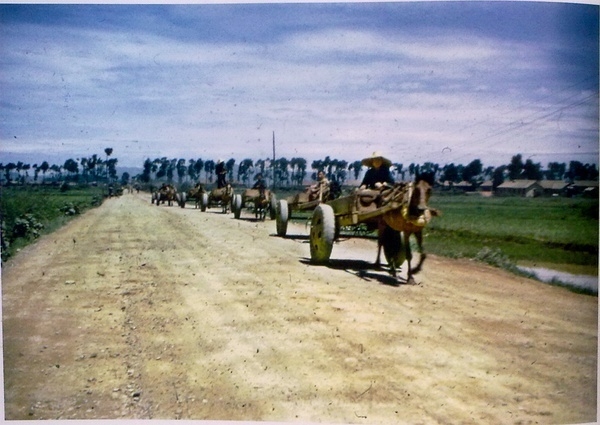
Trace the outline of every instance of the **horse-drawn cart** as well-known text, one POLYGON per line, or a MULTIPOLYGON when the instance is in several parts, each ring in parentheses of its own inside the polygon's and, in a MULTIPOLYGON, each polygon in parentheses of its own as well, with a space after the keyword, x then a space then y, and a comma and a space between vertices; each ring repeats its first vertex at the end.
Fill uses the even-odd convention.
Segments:
POLYGON ((232 202, 235 196, 232 186, 228 183, 225 187, 219 188, 215 188, 208 192, 204 191, 201 195, 200 200, 200 206, 203 213, 207 208, 216 207, 221 207, 222 211, 224 214, 228 213, 232 205, 232 202))
POLYGON ((176 189, 173 185, 169 185, 163 184, 157 191, 152 193, 152 203, 156 203, 158 207, 162 202, 163 204, 166 202, 168 206, 172 206, 173 202, 178 202, 177 193, 176 189))
POLYGON ((421 237, 422 230, 436 211, 428 208, 427 203, 431 190, 431 186, 422 180, 417 183, 397 183, 392 186, 386 185, 382 189, 368 190, 358 190, 353 194, 320 204, 314 210, 311 221, 310 240, 310 249, 311 261, 315 263, 328 263, 334 242, 339 236, 340 228, 348 226, 355 226, 365 223, 373 230, 392 229, 396 239, 378 240, 383 243, 384 253, 390 267, 390 272, 395 275, 395 268, 401 264, 405 259, 409 261, 409 279, 411 275, 410 262, 411 255, 408 240, 410 234, 417 234, 420 249, 422 254, 421 237))
POLYGON ((252 204, 256 219, 264 220, 268 209, 271 219, 275 219, 275 206, 277 202, 276 195, 268 189, 246 189, 240 194, 234 194, 232 201, 232 210, 236 219, 240 218, 242 209, 252 204))
POLYGON ((278 236, 285 236, 287 232, 287 225, 289 220, 292 216, 292 212, 301 212, 312 211, 321 203, 335 199, 341 192, 341 188, 336 184, 328 184, 322 186, 310 187, 305 191, 278 201, 275 213, 276 225, 276 231, 278 236))

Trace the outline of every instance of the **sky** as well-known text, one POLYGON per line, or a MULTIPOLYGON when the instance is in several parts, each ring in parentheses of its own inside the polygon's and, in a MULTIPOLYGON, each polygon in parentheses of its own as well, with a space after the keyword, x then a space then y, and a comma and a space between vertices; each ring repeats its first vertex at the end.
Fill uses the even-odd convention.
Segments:
POLYGON ((120 166, 141 167, 146 158, 221 159, 265 159, 273 156, 273 138, 276 158, 337 159, 353 162, 379 151, 397 164, 467 164, 478 158, 485 167, 507 165, 516 153, 545 167, 550 162, 598 163, 599 133, 598 83, 599 79, 599 6, 595 4, 473 1, 457 2, 170 4, 0 4, 0 162, 51 163, 62 165, 66 159, 102 155, 109 146, 120 166))

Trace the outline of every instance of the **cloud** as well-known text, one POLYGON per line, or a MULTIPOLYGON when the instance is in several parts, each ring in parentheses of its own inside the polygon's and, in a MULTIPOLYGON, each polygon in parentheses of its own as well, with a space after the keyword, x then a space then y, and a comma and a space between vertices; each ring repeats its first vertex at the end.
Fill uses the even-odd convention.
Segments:
MULTIPOLYGON (((418 26, 420 10, 436 11, 437 5, 349 4, 345 5, 205 5, 164 7, 104 6, 51 9, 50 19, 7 19, 1 30, 0 62, 0 136, 2 151, 26 154, 38 153, 45 147, 74 156, 101 152, 110 145, 121 163, 140 165, 145 157, 204 157, 265 158, 271 155, 272 136, 275 131, 279 155, 318 159, 328 155, 352 161, 376 149, 394 151, 396 162, 467 161, 480 157, 484 163, 506 163, 522 149, 535 154, 597 152, 598 113, 597 70, 589 70, 578 61, 559 61, 581 46, 581 37, 548 37, 543 26, 539 33, 514 27, 509 37, 498 29, 514 5, 496 5, 495 14, 477 5, 441 6, 440 12, 428 14, 423 27, 418 26), (471 19, 478 13, 483 14, 476 26, 471 19)), ((598 55, 597 44, 585 53, 598 55)), ((4 10, 23 10, 16 6, 4 10)))

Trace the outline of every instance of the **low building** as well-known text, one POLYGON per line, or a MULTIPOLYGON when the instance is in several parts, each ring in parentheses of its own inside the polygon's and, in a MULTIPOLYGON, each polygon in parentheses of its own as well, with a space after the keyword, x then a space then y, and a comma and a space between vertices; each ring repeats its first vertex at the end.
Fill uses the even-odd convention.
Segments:
POLYGON ((471 192, 475 190, 475 186, 470 182, 466 181, 462 181, 454 184, 454 189, 457 191, 467 192, 471 192))
POLYGON ((568 184, 567 193, 571 196, 578 195, 582 195, 586 197, 598 197, 599 189, 599 182, 597 181, 579 180, 581 181, 575 181, 569 185, 568 184))
POLYGON ((532 180, 513 180, 511 181, 507 181, 498 186, 495 191, 496 195, 501 196, 519 196, 534 197, 539 196, 543 194, 543 188, 538 181, 532 180))
POLYGON ((478 190, 482 192, 492 192, 493 190, 493 183, 491 180, 487 180, 483 182, 478 186, 478 190))
POLYGON ((543 190, 544 195, 552 196, 557 195, 562 196, 566 195, 568 185, 570 184, 561 180, 542 180, 538 182, 543 190))

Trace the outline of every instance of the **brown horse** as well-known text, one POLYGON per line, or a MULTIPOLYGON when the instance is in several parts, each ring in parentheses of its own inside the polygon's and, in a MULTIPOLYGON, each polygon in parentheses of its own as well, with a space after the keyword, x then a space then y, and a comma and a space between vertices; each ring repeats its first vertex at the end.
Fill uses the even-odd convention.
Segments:
POLYGON ((165 184, 157 191, 156 200, 156 205, 158 206, 166 201, 168 206, 172 206, 173 202, 177 200, 177 191, 173 185, 169 184, 165 184))
POLYGON ((423 251, 423 230, 432 217, 440 215, 439 211, 427 206, 431 195, 433 183, 433 174, 428 173, 421 175, 417 175, 415 182, 410 184, 405 195, 404 205, 400 208, 386 213, 378 223, 378 252, 375 264, 379 267, 381 250, 383 246, 385 255, 388 260, 391 275, 396 277, 396 270, 402 263, 404 257, 407 262, 407 283, 414 283, 413 275, 419 272, 426 257, 423 251), (409 239, 411 235, 415 235, 420 255, 419 263, 413 269, 411 265, 412 255, 409 239))
POLYGON ((209 206, 214 203, 221 205, 223 213, 227 213, 231 206, 231 201, 233 197, 233 190, 232 185, 228 183, 225 187, 220 188, 216 188, 211 191, 209 195, 209 201, 208 199, 209 206))
POLYGON ((189 199, 194 199, 195 201, 195 208, 199 208, 201 206, 202 196, 205 192, 205 190, 202 184, 198 183, 194 186, 194 187, 189 190, 188 191, 187 195, 189 199))
POLYGON ((269 200, 270 191, 269 191, 263 187, 259 187, 258 190, 259 193, 258 198, 255 199, 254 204, 255 219, 263 221, 265 220, 267 210, 270 206, 270 198, 269 200))

